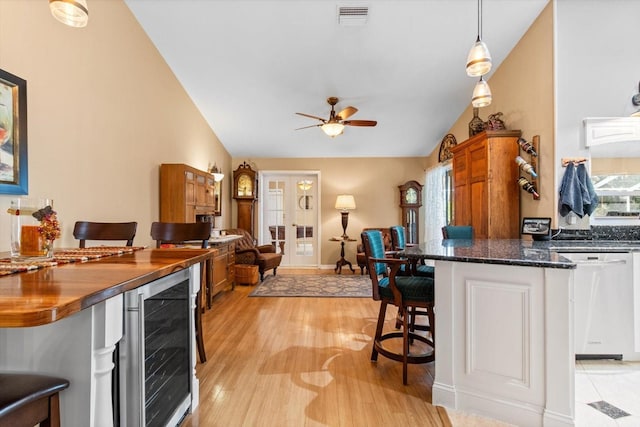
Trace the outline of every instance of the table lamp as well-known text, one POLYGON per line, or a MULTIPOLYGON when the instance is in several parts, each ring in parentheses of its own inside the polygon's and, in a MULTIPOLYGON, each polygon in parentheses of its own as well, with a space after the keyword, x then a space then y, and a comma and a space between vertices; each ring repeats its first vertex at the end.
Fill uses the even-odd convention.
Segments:
POLYGON ((335 208, 341 210, 342 222, 343 233, 342 238, 346 240, 348 237, 346 230, 348 222, 348 211, 356 208, 355 200, 353 195, 346 194, 342 194, 337 196, 335 208))

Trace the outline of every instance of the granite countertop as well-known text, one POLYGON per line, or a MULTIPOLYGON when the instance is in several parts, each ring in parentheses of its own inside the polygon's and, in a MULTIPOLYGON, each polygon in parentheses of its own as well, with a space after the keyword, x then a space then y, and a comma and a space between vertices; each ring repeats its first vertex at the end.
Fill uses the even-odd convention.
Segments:
POLYGON ((425 259, 522 266, 571 269, 576 268, 576 264, 562 256, 562 252, 577 252, 640 251, 640 241, 621 241, 609 240, 536 241, 513 239, 476 239, 474 240, 433 240, 408 248, 399 254, 411 259, 425 259))

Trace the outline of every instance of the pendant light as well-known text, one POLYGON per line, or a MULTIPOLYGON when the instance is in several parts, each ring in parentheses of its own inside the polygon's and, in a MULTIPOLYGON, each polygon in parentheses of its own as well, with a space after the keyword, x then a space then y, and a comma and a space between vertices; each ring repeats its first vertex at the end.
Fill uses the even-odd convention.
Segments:
POLYGON ((490 53, 486 45, 481 39, 482 33, 482 0, 478 0, 478 23, 477 40, 469 52, 467 60, 466 69, 467 75, 473 77, 483 76, 491 70, 492 62, 490 53))
POLYGON ((69 26, 78 28, 87 26, 88 20, 88 8, 86 0, 49 0, 49 4, 51 12, 55 19, 69 26))
POLYGON ((490 105, 492 100, 492 96, 491 91, 487 82, 486 83, 481 75, 479 82, 476 85, 473 92, 472 99, 472 106, 477 108, 484 107, 490 105))

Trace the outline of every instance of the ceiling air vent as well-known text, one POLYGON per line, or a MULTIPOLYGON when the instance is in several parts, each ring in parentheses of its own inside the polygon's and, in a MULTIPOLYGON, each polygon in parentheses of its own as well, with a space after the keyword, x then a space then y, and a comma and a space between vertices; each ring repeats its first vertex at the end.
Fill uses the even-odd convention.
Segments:
POLYGON ((338 24, 346 26, 363 25, 367 22, 369 7, 367 6, 338 6, 338 24))

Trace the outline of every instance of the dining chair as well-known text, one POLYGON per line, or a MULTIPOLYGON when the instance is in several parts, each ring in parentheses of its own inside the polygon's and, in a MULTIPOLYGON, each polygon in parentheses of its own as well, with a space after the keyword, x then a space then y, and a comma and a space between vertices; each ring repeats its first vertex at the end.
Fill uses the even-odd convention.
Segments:
POLYGON ((137 228, 137 222, 101 222, 77 221, 74 226, 73 234, 74 238, 79 240, 79 248, 86 248, 86 240, 95 241, 103 240, 114 241, 126 241, 126 246, 132 246, 137 228))
POLYGON ((373 344, 371 360, 377 361, 378 353, 392 360, 403 362, 403 384, 407 385, 407 370, 408 364, 420 364, 435 361, 435 326, 434 303, 434 278, 415 276, 406 276, 398 275, 401 265, 407 265, 407 261, 402 259, 385 257, 382 234, 379 230, 362 231, 361 237, 368 263, 368 270, 372 285, 372 291, 373 299, 381 302, 373 344), (425 309, 428 314, 430 328, 429 333, 430 337, 418 334, 410 329, 407 313, 412 307, 420 307, 425 309), (383 332, 387 307, 390 304, 397 306, 402 317, 402 331, 383 332), (383 344, 385 340, 402 338, 402 351, 398 352, 383 344), (423 353, 410 353, 410 346, 419 341, 431 348, 423 353))
POLYGON ((473 226, 455 226, 449 225, 442 227, 442 231, 443 239, 464 239, 469 240, 473 239, 473 226))
POLYGON ((69 387, 69 381, 63 378, 26 372, 0 372, 0 426, 32 426, 37 425, 55 427, 60 427, 60 417, 59 392, 69 387))
MULTIPOLYGON (((407 247, 414 245, 406 243, 406 231, 404 226, 398 225, 390 226, 390 231, 393 250, 396 251, 402 251, 407 247)), ((411 266, 411 272, 409 269, 401 268, 401 273, 406 274, 410 274, 429 277, 434 277, 434 267, 426 265, 422 261, 422 263, 411 266)))
MULTIPOLYGON (((156 242, 156 247, 160 248, 164 245, 168 244, 177 245, 197 242, 202 248, 208 248, 211 231, 211 223, 204 222, 184 223, 153 222, 151 226, 151 236, 156 242)), ((200 289, 196 296, 195 319, 195 329, 196 341, 200 362, 202 363, 206 362, 206 354, 204 344, 202 326, 202 309, 203 305, 201 300, 203 288, 206 292, 212 292, 212 279, 210 271, 210 261, 201 263, 201 282, 200 289)))

